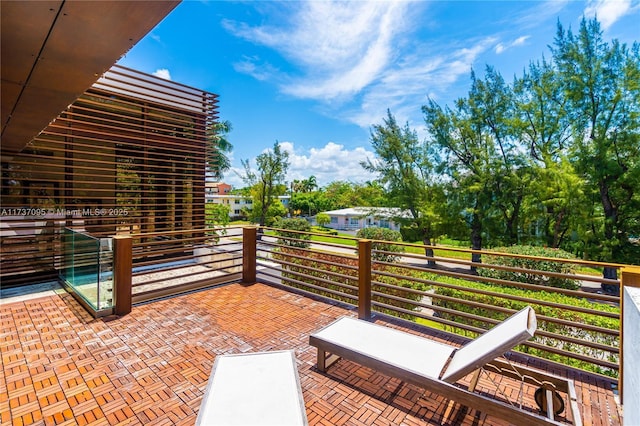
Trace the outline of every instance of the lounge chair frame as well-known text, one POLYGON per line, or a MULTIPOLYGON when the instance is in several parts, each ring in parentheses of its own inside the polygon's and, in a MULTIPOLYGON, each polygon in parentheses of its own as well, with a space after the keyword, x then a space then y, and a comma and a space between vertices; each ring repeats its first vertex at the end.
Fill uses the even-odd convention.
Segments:
MULTIPOLYGON (((378 353, 373 354, 366 349, 366 344, 361 347, 349 341, 349 337, 330 336, 331 327, 339 327, 335 324, 346 319, 342 318, 311 335, 309 339, 310 345, 317 348, 317 369, 323 373, 340 358, 344 358, 388 375, 416 385, 449 399, 450 403, 444 414, 444 421, 450 416, 453 403, 456 402, 464 406, 477 409, 483 413, 507 420, 515 424, 565 424, 554 420, 553 398, 555 392, 563 392, 569 396, 569 407, 574 425, 581 426, 582 424, 573 381, 529 368, 515 368, 507 362, 496 358, 527 338, 522 337, 520 342, 512 342, 508 349, 499 348, 500 353, 489 362, 485 360, 481 365, 469 364, 466 368, 449 375, 448 380, 442 380, 451 361, 447 361, 440 374, 435 374, 418 371, 413 365, 388 359, 378 353), (531 384, 543 387, 547 402, 546 416, 521 409, 516 406, 474 392, 481 372, 483 368, 531 384), (470 385, 466 389, 454 384, 459 378, 467 375, 474 372, 470 385)), ((443 346, 451 350, 450 358, 453 358, 457 350, 455 347, 362 320, 345 318, 358 323, 350 323, 351 331, 360 330, 363 334, 381 332, 387 337, 391 336, 396 344, 403 345, 404 339, 408 347, 416 343, 429 347, 433 344, 433 353, 439 352, 443 346), (377 330, 376 327, 387 331, 377 330)), ((429 364, 429 353, 424 353, 424 362, 429 364)), ((529 306, 528 309, 533 318, 535 330, 535 315, 529 306)), ((525 311, 523 310, 513 316, 506 321, 525 311)), ((473 340, 462 348, 474 342, 473 340)), ((441 359, 443 355, 436 355, 441 359)))

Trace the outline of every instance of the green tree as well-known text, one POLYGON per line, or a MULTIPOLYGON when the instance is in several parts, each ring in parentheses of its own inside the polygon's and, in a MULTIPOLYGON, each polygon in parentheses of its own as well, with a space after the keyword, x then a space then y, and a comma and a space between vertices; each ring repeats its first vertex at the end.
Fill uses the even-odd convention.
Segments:
POLYGON ((563 94, 558 74, 553 65, 543 59, 541 62, 531 63, 522 77, 515 80, 514 89, 516 106, 515 125, 519 139, 528 153, 532 169, 532 179, 524 205, 525 210, 523 227, 528 230, 530 241, 537 242, 538 235, 542 234, 542 242, 549 247, 557 248, 562 245, 570 230, 575 227, 585 200, 582 193, 582 182, 567 158, 567 147, 570 143, 571 134, 571 123, 567 108, 567 101, 563 94))
POLYGON ((327 225, 331 222, 331 219, 329 215, 325 213, 318 213, 316 216, 316 222, 318 225, 323 227, 327 225))
POLYGON ((317 189, 318 188, 317 181, 316 177, 312 175, 310 177, 302 181, 302 188, 303 192, 311 192, 317 189))
MULTIPOLYGON (((603 261, 626 262, 637 261, 640 251, 639 245, 631 243, 629 236, 640 233, 640 45, 636 42, 630 48, 614 39, 611 43, 604 41, 598 20, 582 19, 577 35, 559 25, 552 49, 553 57, 558 70, 572 124, 573 136, 570 156, 576 170, 584 179, 587 186, 585 193, 600 204, 593 211, 600 211, 602 220, 592 220, 591 231, 597 244, 589 247, 589 255, 603 261)), ((607 267, 604 274, 608 278, 615 278, 616 270, 607 267)))
POLYGON ((208 138, 207 159, 208 171, 215 180, 222 180, 224 173, 231 169, 231 164, 227 154, 231 152, 233 148, 226 135, 232 131, 232 126, 229 121, 213 122, 209 127, 208 132, 208 138))
MULTIPOLYGON (((438 170, 449 178, 447 199, 448 203, 448 231, 459 222, 461 216, 467 223, 470 233, 470 239, 473 249, 480 250, 487 239, 494 244, 504 243, 513 244, 519 241, 522 221, 522 210, 529 187, 533 179, 532 169, 520 144, 518 129, 514 120, 516 104, 513 90, 496 70, 487 66, 484 78, 479 78, 473 71, 471 75, 472 84, 467 98, 461 98, 456 101, 454 109, 441 107, 431 99, 422 109, 430 136, 429 142, 438 154, 438 170)), ((481 262, 479 253, 472 256, 474 262, 481 262)))
MULTIPOLYGON (((472 249, 479 250, 483 249, 483 226, 492 209, 493 171, 494 173, 492 148, 478 123, 471 119, 467 99, 457 99, 455 109, 442 108, 434 101, 430 99, 423 109, 428 130, 430 134, 430 141, 439 152, 438 170, 451 178, 447 200, 455 206, 452 210, 458 210, 466 222, 469 230, 472 249)), ((474 253, 471 258, 475 262, 481 262, 480 254, 474 253)))
POLYGON ((220 235, 226 235, 226 227, 230 221, 230 207, 224 204, 210 203, 205 203, 205 225, 208 230, 209 228, 208 234, 215 236, 216 242, 220 235))
POLYGON ((390 207, 387 195, 383 185, 376 181, 366 181, 365 183, 359 184, 357 183, 353 185, 355 196, 360 201, 358 205, 365 207, 390 207))
POLYGON ((355 193, 352 183, 341 181, 334 181, 324 187, 324 193, 326 198, 329 202, 328 206, 321 210, 332 210, 352 207, 360 205, 360 200, 355 193))
POLYGON ((278 200, 278 196, 285 194, 287 189, 284 181, 289 164, 289 156, 288 152, 281 150, 280 145, 276 141, 271 149, 257 156, 256 161, 258 170, 257 173, 252 170, 250 165, 249 160, 242 160, 242 164, 245 170, 245 174, 241 177, 248 186, 253 202, 252 208, 248 213, 252 222, 257 223, 261 226, 269 225, 273 224, 276 216, 286 215, 286 210, 278 200))
POLYGON ((488 212, 496 214, 484 224, 494 240, 511 244, 518 242, 522 206, 526 192, 531 180, 531 171, 520 146, 513 120, 515 108, 514 95, 511 87, 507 85, 501 75, 493 67, 487 66, 484 78, 480 79, 472 72, 472 84, 468 99, 468 117, 483 139, 484 148, 488 148, 487 161, 491 168, 491 185, 493 210, 488 212))
MULTIPOLYGON (((377 174, 382 185, 386 188, 389 203, 401 209, 409 212, 409 216, 401 215, 391 218, 396 222, 406 226, 414 226, 418 229, 424 244, 428 246, 425 250, 425 256, 433 257, 432 241, 439 233, 440 217, 435 208, 440 205, 436 200, 437 188, 431 184, 433 169, 424 144, 419 141, 416 132, 409 127, 408 122, 402 128, 388 109, 387 117, 383 119, 383 124, 373 126, 371 133, 371 143, 377 157, 373 160, 369 159, 365 162, 361 162, 361 166, 366 170, 377 174)), ((429 260, 429 264, 433 265, 435 261, 429 260)))
POLYGON ((208 228, 212 227, 221 226, 225 226, 229 224, 230 220, 230 208, 227 204, 210 203, 206 203, 205 208, 205 222, 208 228))
POLYGON ((307 215, 311 216, 314 212, 322 211, 331 209, 332 203, 330 202, 322 191, 312 191, 314 192, 300 193, 293 193, 290 202, 290 210, 296 215, 307 215))

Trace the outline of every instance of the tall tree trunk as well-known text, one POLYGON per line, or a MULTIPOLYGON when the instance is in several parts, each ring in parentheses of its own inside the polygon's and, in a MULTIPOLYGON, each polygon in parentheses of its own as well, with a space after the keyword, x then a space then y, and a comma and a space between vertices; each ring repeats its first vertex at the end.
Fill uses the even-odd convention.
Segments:
POLYGON ((508 214, 506 208, 505 209, 504 215, 506 222, 506 228, 508 239, 511 244, 518 244, 518 231, 517 226, 518 224, 520 207, 522 202, 522 197, 523 196, 519 195, 516 200, 513 204, 513 211, 511 215, 508 214))
MULTIPOLYGON (((600 181, 599 185, 600 195, 603 207, 604 217, 605 215, 604 234, 605 240, 612 243, 615 238, 615 230, 618 217, 617 214, 617 209, 610 198, 608 185, 606 181, 600 181)), ((606 293, 615 295, 619 295, 620 290, 619 286, 612 284, 603 284, 601 286, 602 290, 606 293)), ((603 278, 608 279, 617 279, 617 268, 611 267, 605 267, 603 270, 603 278)), ((616 257, 617 250, 613 249, 611 253, 612 258, 607 260, 613 262, 617 261, 616 257)))
MULTIPOLYGON (((430 236, 424 236, 423 239, 423 244, 429 247, 425 247, 425 256, 431 258, 434 256, 434 251, 430 246, 432 245, 430 236)), ((431 267, 435 266, 436 264, 435 260, 431 259, 427 259, 427 265, 431 267)))
POLYGON ((555 248, 559 248, 560 244, 565 233, 568 227, 563 226, 563 221, 566 212, 563 208, 556 216, 555 225, 554 223, 553 244, 549 247, 555 248))
MULTIPOLYGON (((471 224, 471 235, 470 237, 473 250, 482 250, 482 223, 478 214, 474 211, 471 224)), ((479 253, 472 253, 472 262, 477 263, 482 263, 481 254, 479 253)), ((477 267, 472 265, 471 270, 472 273, 477 273, 477 267)))

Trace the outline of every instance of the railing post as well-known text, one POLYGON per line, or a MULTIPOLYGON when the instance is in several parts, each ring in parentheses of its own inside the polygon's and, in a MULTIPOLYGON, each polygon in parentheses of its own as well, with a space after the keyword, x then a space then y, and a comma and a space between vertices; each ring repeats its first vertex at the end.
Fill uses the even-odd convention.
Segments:
POLYGON ((131 312, 132 308, 132 240, 129 235, 113 236, 113 264, 114 314, 121 316, 125 315, 131 312))
MULTIPOLYGON (((631 314, 625 315, 625 305, 624 301, 626 297, 625 287, 631 287, 640 288, 640 267, 623 267, 621 271, 620 292, 620 340, 619 345, 620 349, 619 364, 620 367, 619 372, 618 389, 621 403, 623 403, 624 361, 624 354, 625 350, 624 339, 625 317, 631 317, 631 314)), ((628 358, 636 360, 640 359, 640 349, 634 346, 633 340, 629 339, 628 342, 630 343, 626 349, 635 354, 628 353, 628 358)), ((637 327, 637 324, 633 323, 633 327, 637 327)))
POLYGON ((358 246, 359 270, 358 275, 359 279, 358 302, 358 317, 361 319, 371 319, 371 270, 372 264, 371 257, 372 241, 364 239, 358 241, 358 246))
POLYGON ((243 227, 243 258, 242 281, 244 283, 256 283, 256 271, 257 249, 257 226, 243 227))

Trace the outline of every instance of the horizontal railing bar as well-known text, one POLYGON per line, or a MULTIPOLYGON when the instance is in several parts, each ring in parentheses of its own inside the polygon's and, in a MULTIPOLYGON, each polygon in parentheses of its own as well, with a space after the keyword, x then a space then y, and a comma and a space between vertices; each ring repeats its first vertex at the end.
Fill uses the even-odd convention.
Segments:
POLYGON ((275 275, 268 273, 264 271, 261 271, 262 274, 269 276, 273 278, 278 278, 288 282, 295 283, 302 286, 316 289, 323 292, 328 293, 341 297, 349 299, 356 300, 357 302, 358 296, 351 295, 334 290, 308 283, 296 280, 291 278, 279 277, 275 275))
MULTIPOLYGON (((619 280, 602 278, 602 277, 578 274, 568 274, 530 269, 505 266, 483 263, 479 263, 445 258, 433 257, 429 257, 429 259, 436 260, 440 260, 444 262, 460 264, 477 268, 495 269, 513 272, 529 273, 535 275, 546 276, 556 278, 563 278, 582 281, 588 281, 606 284, 619 285, 619 280)), ((412 255, 403 255, 403 257, 409 257, 419 259, 424 259, 427 257, 412 255)), ((375 263, 381 264, 394 265, 393 263, 377 261, 375 263)), ((397 255, 397 253, 391 252, 382 252, 390 255, 394 254, 397 255)), ((485 277, 481 279, 491 280, 494 278, 485 277)), ((424 268, 425 271, 432 270, 433 272, 433 268, 424 268)), ((572 290, 558 288, 561 290, 570 291, 572 290)))
MULTIPOLYGON (((489 279, 485 278, 479 279, 472 275, 460 274, 447 272, 441 274, 439 270, 437 275, 444 275, 475 282, 487 280, 503 286, 521 288, 566 294, 567 290, 571 292, 570 296, 581 298, 593 298, 594 294, 562 289, 510 281, 495 279, 489 279)), ((472 289, 438 281, 415 278, 411 280, 425 284, 481 294, 501 297, 513 300, 532 300, 528 298, 476 289, 472 289)), ((619 314, 593 310, 587 308, 571 307, 574 311, 579 312, 607 316, 611 318, 619 319, 619 314)), ((561 304, 545 301, 538 301, 537 303, 544 306, 552 307, 567 306, 561 304)), ((378 270, 374 272, 385 276, 385 273, 378 270)), ((404 276, 395 274, 390 276, 407 278, 404 276)), ((409 268, 414 270, 425 271, 421 269, 409 268)), ((612 297, 603 300, 611 301, 612 297)), ((614 302, 617 299, 613 298, 614 302)))
MULTIPOLYGON (((490 309, 506 313, 510 313, 513 311, 506 309, 491 305, 484 304, 467 300, 461 300, 454 297, 442 295, 435 293, 430 293, 403 287, 403 291, 419 294, 436 299, 462 303, 471 306, 490 309)), ((587 330, 617 336, 619 335, 619 330, 601 327, 580 323, 581 327, 587 330)), ((556 324, 563 325, 576 325, 575 321, 572 321, 538 315, 539 319, 556 324)), ((534 303, 540 305, 544 305, 540 300, 524 298, 527 303, 534 303)), ((376 281, 375 284, 388 288, 396 288, 398 287, 376 281)), ((570 311, 580 312, 567 305, 563 305, 570 311)), ((593 315, 601 316, 602 311, 594 311, 593 315)), ((394 273, 387 276, 398 277, 394 273)), ((492 320, 491 322, 495 324, 499 321, 492 320)), ((404 277, 405 280, 413 280, 410 278, 404 277)), ((432 309, 436 310, 439 308, 434 306, 432 309)), ((617 320, 618 317, 611 317, 617 320)), ((420 282, 423 280, 416 280, 415 281, 420 282)), ((502 298, 509 299, 507 296, 502 298)))
MULTIPOLYGON (((401 242, 397 241, 371 240, 373 243, 390 244, 401 246, 410 247, 424 248, 436 250, 440 250, 464 253, 477 254, 504 257, 522 258, 524 259, 549 261, 563 263, 570 263, 598 267, 609 267, 620 268, 626 266, 623 264, 593 261, 578 259, 567 259, 539 256, 541 257, 525 255, 497 252, 486 250, 487 249, 482 250, 461 248, 457 248, 448 246, 429 245, 401 242)), ((448 258, 442 258, 443 261, 448 258)), ((392 253, 397 255, 397 253, 393 252, 392 253)))
MULTIPOLYGON (((339 287, 346 288, 353 291, 357 292, 358 288, 357 286, 347 284, 334 281, 324 278, 306 274, 302 272, 287 270, 286 273, 294 275, 300 277, 306 278, 325 283, 331 285, 335 285, 339 287)), ((309 268, 304 268, 312 271, 323 272, 327 275, 331 276, 335 276, 343 278, 347 280, 357 281, 357 277, 344 276, 340 276, 340 274, 334 273, 332 272, 309 268)))
MULTIPOLYGON (((357 266, 338 263, 333 262, 321 259, 311 258, 290 253, 287 253, 286 256, 291 257, 302 260, 311 260, 318 263, 331 266, 336 266, 343 267, 350 270, 357 271, 357 266)), ((340 258, 349 259, 348 257, 344 257, 339 255, 332 255, 340 258)), ((270 246, 279 247, 284 247, 282 246, 278 246, 274 244, 265 244, 270 246)), ((300 250, 307 252, 311 253, 313 251, 301 249, 300 250)), ((299 263, 294 265, 299 266, 299 263)), ((299 250, 297 247, 296 250, 299 250)))
MULTIPOLYGON (((529 341, 523 344, 523 346, 534 348, 558 355, 567 356, 565 357, 592 363, 597 365, 615 370, 618 370, 618 365, 607 361, 562 350, 557 349, 529 341)), ((372 306, 383 308, 387 310, 416 316, 416 312, 402 308, 376 301, 372 301, 372 306)), ((464 329, 468 331, 473 331, 470 327, 461 325, 462 324, 441 319, 442 318, 435 318, 423 315, 417 315, 422 318, 437 322, 452 327, 464 329)), ((481 333, 487 330, 480 330, 481 333)), ((528 353, 522 352, 526 355, 528 353)), ((616 379, 610 378, 612 380, 616 379)))

